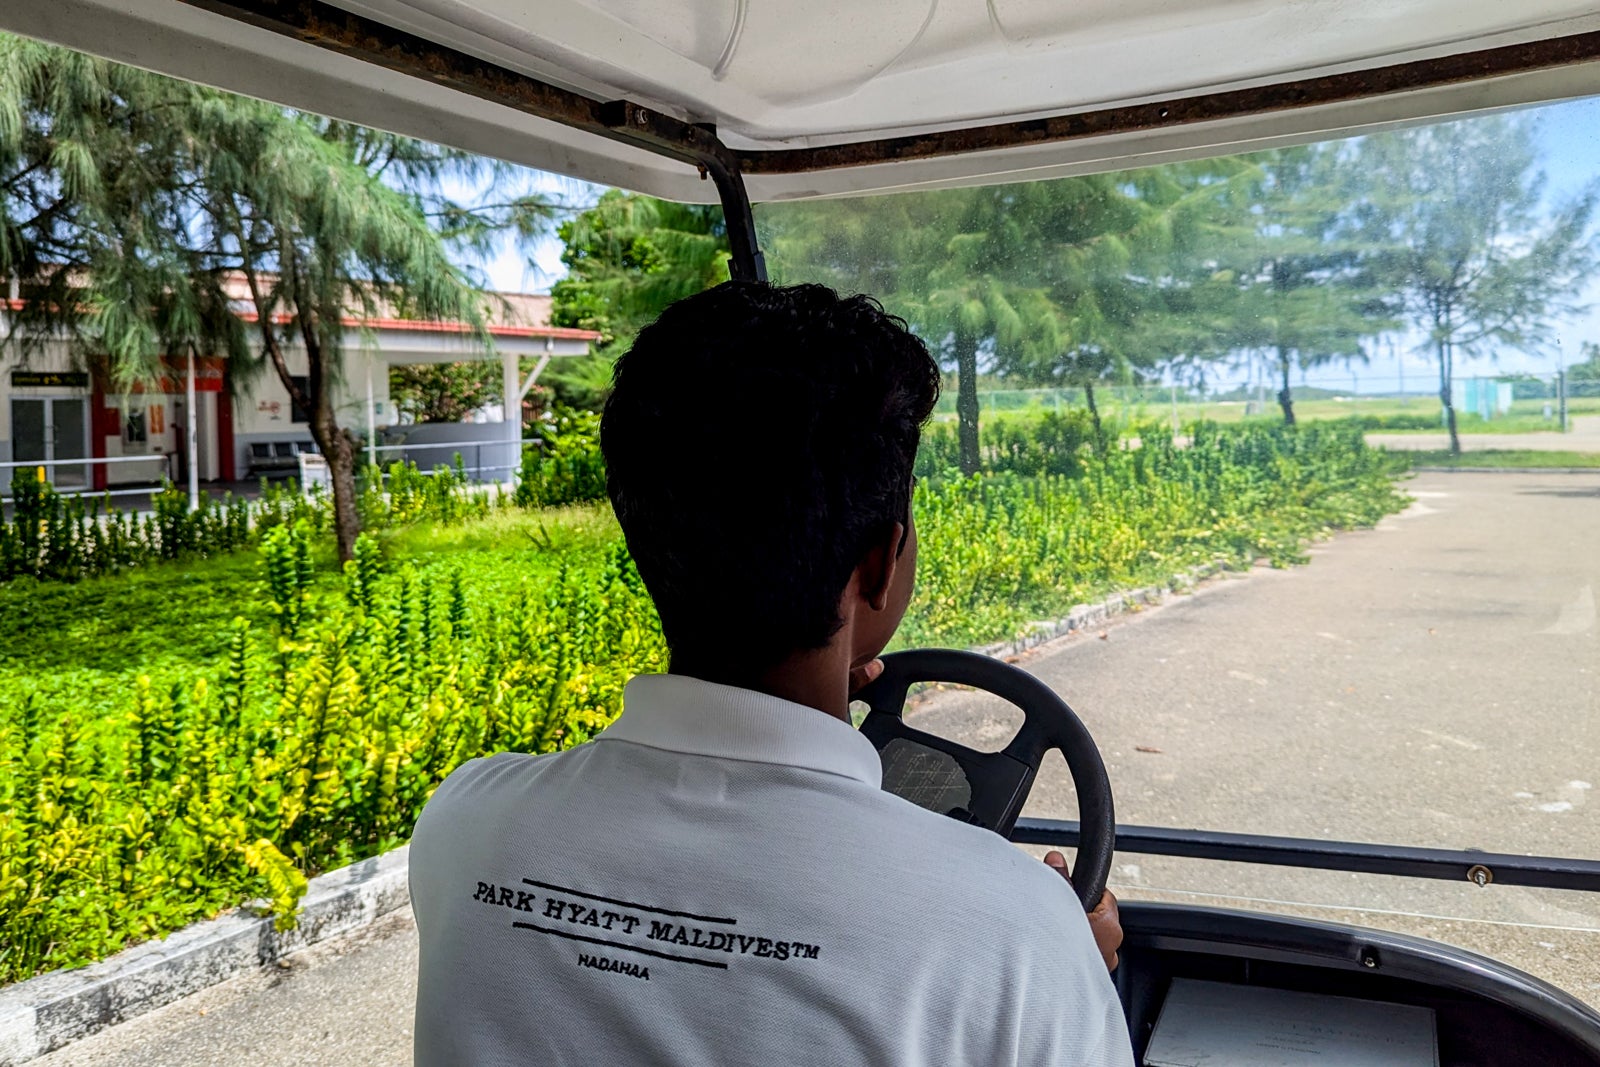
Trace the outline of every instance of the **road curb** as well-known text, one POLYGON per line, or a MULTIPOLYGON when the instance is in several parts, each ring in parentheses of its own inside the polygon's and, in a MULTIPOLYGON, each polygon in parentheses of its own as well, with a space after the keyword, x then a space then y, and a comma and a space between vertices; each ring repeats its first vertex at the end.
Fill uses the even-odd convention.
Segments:
MULTIPOLYGON (((199 991, 279 961, 318 942, 355 931, 408 903, 408 845, 314 878, 302 900, 298 927, 288 932, 274 931, 271 917, 262 917, 249 907, 174 932, 164 940, 145 943, 80 969, 51 972, 0 990, 0 1067, 13 1067, 199 991)), ((1094 603, 1077 605, 1065 617, 1035 623, 1018 639, 977 647, 971 650, 1000 660, 1014 657, 1057 638, 1103 624, 1117 616, 1155 604, 1218 573, 1239 569, 1221 561, 1178 574, 1163 583, 1116 593, 1094 603)))
POLYGON ((408 845, 314 878, 302 900, 298 926, 289 932, 275 931, 271 917, 262 917, 249 906, 175 932, 163 940, 141 944, 83 968, 51 972, 0 990, 0 1067, 13 1067, 191 994, 281 960, 299 950, 362 927, 408 903, 408 845))
POLYGON ((1055 639, 1105 623, 1112 618, 1133 610, 1159 603, 1172 593, 1187 591, 1205 579, 1220 573, 1242 569, 1221 561, 1198 567, 1168 579, 1163 583, 1113 594, 1098 603, 1077 605, 1065 617, 1033 623, 1023 635, 1010 641, 975 647, 972 651, 997 659, 1006 659, 1017 656, 1055 639))

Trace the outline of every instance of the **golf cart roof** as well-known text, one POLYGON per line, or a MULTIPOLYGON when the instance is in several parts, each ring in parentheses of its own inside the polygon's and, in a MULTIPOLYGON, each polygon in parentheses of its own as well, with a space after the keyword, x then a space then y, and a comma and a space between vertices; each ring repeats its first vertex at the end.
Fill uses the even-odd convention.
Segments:
POLYGON ((1590 0, 1101 0, 1065 5, 1038 0, 821 0, 800 4, 754 4, 744 0, 356 0, 14 0, 0 6, 0 27, 216 86, 585 179, 684 201, 715 201, 716 191, 698 169, 713 155, 741 173, 756 201, 1064 175, 1219 153, 1600 91, 1600 17, 1590 0))

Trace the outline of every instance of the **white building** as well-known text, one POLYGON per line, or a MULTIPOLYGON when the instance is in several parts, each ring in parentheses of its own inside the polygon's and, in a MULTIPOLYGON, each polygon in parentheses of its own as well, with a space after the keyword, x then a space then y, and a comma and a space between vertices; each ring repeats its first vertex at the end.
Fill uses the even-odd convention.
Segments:
MULTIPOLYGON (((65 491, 151 483, 165 477, 180 483, 187 477, 185 440, 188 363, 180 356, 166 359, 167 373, 157 382, 123 393, 85 368, 85 361, 64 342, 48 343, 24 356, 14 345, 0 350, 0 496, 18 464, 43 466, 49 480, 65 491)), ((383 318, 346 320, 340 378, 333 392, 339 424, 360 437, 380 436, 399 421, 389 395, 389 367, 484 359, 499 362, 505 389, 521 400, 550 358, 586 354, 599 335, 591 331, 549 326, 550 297, 530 294, 496 294, 499 303, 488 329, 494 344, 491 352, 462 324, 383 318)), ((307 424, 270 366, 247 374, 220 358, 202 357, 193 367, 199 480, 226 482, 251 478, 313 441, 307 424)), ((519 421, 414 428, 406 439, 484 442, 485 448, 436 450, 440 462, 461 451, 469 466, 505 467, 515 463, 516 449, 507 445, 522 434, 519 421)), ((285 350, 291 374, 306 373, 305 349, 292 343, 285 350)), ((0 302, 0 336, 18 303, 0 302)), ((387 463, 396 452, 377 457, 387 463)), ((254 311, 240 313, 254 322, 254 311)), ((510 406, 520 416, 521 402, 510 406)))

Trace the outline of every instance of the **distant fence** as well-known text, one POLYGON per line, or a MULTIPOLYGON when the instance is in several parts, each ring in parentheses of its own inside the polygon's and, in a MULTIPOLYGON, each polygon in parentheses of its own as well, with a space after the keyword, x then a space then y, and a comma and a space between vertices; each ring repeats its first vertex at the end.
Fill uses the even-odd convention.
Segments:
POLYGON ((442 467, 449 467, 469 476, 472 481, 510 481, 520 464, 524 441, 478 440, 409 443, 363 447, 362 453, 381 468, 395 461, 414 463, 423 474, 430 474, 442 467))
POLYGON ((177 453, 159 453, 142 456, 104 457, 86 457, 0 462, 0 503, 11 503, 10 487, 18 472, 38 471, 39 480, 50 482, 58 495, 102 497, 149 494, 150 486, 176 477, 177 453), (141 464, 131 472, 142 485, 111 489, 96 489, 92 487, 90 467, 141 464))

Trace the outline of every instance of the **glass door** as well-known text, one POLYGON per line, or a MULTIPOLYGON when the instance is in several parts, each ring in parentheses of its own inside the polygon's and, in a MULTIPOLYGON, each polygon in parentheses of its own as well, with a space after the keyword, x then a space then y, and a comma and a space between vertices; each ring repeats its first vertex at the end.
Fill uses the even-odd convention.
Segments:
POLYGON ((62 460, 82 460, 88 457, 87 402, 80 398, 56 398, 49 401, 53 463, 50 469, 50 480, 60 489, 83 489, 89 485, 88 464, 62 464, 62 460))
POLYGON ((64 463, 60 461, 83 460, 88 456, 87 401, 77 397, 43 398, 30 397, 11 399, 13 460, 19 463, 37 464, 46 468, 46 478, 61 489, 81 489, 88 485, 88 465, 81 463, 64 463))
POLYGON ((12 452, 14 461, 21 463, 43 463, 47 458, 47 444, 48 440, 46 408, 47 400, 33 398, 13 398, 11 402, 12 430, 12 452))

